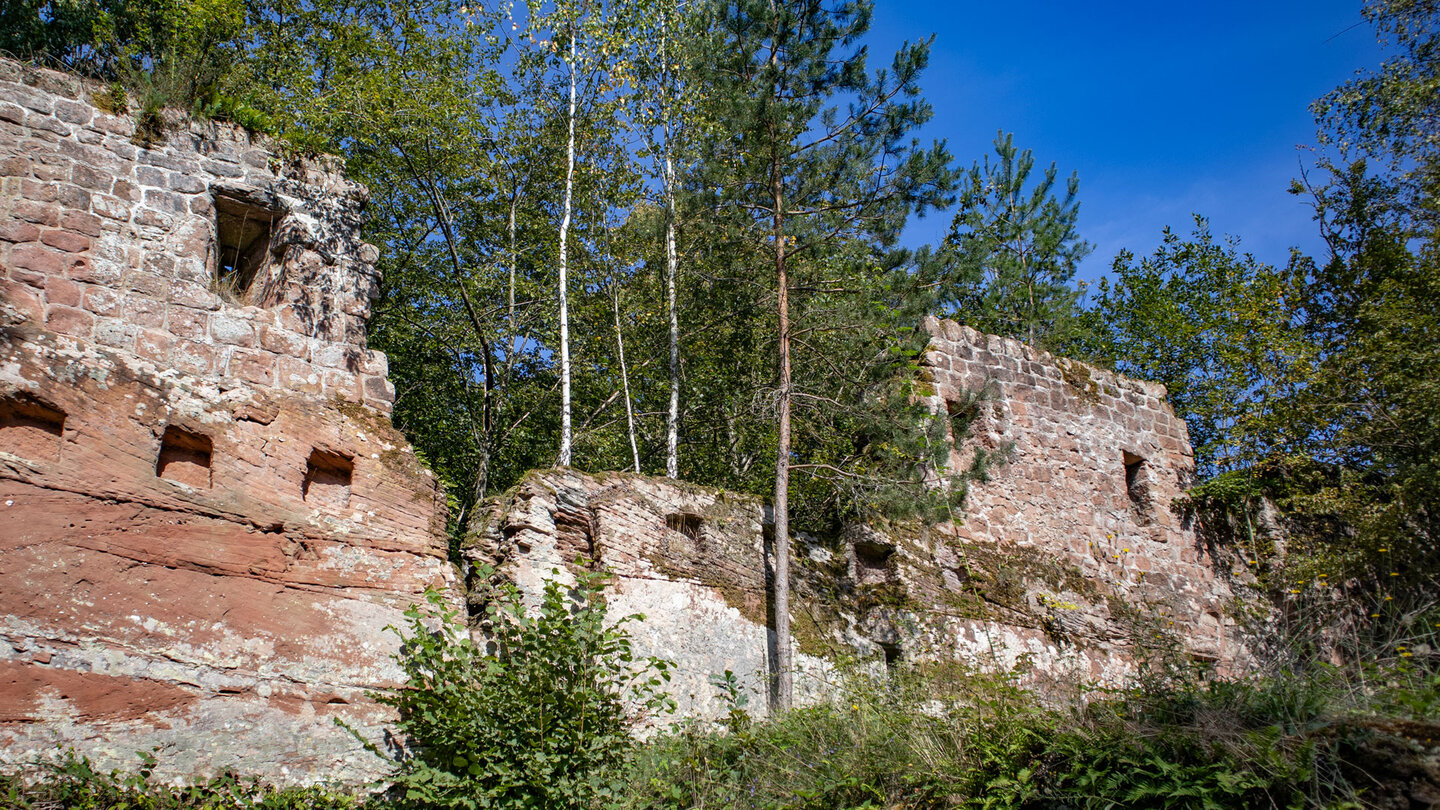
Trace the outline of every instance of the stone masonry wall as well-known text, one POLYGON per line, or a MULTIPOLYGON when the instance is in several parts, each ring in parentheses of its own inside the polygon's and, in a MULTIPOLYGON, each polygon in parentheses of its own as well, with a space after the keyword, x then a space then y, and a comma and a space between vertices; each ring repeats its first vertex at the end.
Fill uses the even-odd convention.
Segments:
MULTIPOLYGON (((931 318, 923 325, 933 339, 921 362, 934 385, 936 406, 949 410, 974 408, 977 417, 969 438, 956 449, 954 463, 964 463, 976 449, 1004 453, 1008 462, 993 468, 989 481, 970 489, 964 522, 954 528, 954 543, 1038 552, 1081 573, 1088 582, 1101 583, 1165 627, 1177 631, 1199 658, 1227 662, 1239 652, 1224 610, 1231 599, 1228 567, 1205 548, 1174 503, 1192 483, 1194 462, 1186 425, 1170 410, 1163 385, 1129 379, 956 324, 931 318)), ((953 590, 966 565, 962 548, 936 550, 946 588, 953 590)), ((1101 614, 1097 604, 1088 613, 1049 609, 1055 623, 1073 625, 1101 614)), ((1073 591, 1055 595, 1061 603, 1089 601, 1073 591)))
MULTIPOLYGON (((1015 669, 1037 688, 1091 683, 1120 684, 1133 674, 1140 648, 1171 637, 1198 659, 1226 667, 1240 651, 1224 612, 1231 595, 1226 578, 1173 507, 1194 468, 1183 423, 1172 415, 1160 386, 1132 381, 944 321, 928 320, 932 343, 921 362, 937 409, 971 411, 972 429, 953 452, 953 463, 966 464, 978 447, 1003 458, 968 494, 964 518, 946 525, 851 526, 835 538, 795 537, 792 624, 797 654, 797 692, 812 698, 833 687, 833 660, 859 658, 873 668, 917 661, 958 661, 976 669, 1015 669)), ((617 576, 608 593, 613 616, 643 613, 647 620, 634 628, 637 652, 676 661, 673 692, 685 710, 704 715, 721 711, 710 678, 731 669, 763 713, 773 659, 773 614, 768 510, 760 500, 662 479, 619 473, 588 475, 566 469, 533 473, 473 519, 466 555, 473 565, 491 564, 533 597, 546 577, 576 564, 607 566, 617 576)))
POLYGON ((427 586, 453 586, 435 480, 387 418, 393 396, 384 356, 365 348, 365 321, 377 284, 375 249, 359 240, 366 192, 325 163, 285 160, 235 127, 174 119, 163 143, 137 144, 132 118, 97 110, 86 87, 72 77, 0 61, 0 580, 0 757, 14 762, 72 744, 106 767, 133 762, 134 753, 158 748, 162 773, 199 774, 232 767, 282 782, 368 779, 381 763, 331 719, 340 716, 376 738, 388 716, 363 693, 396 682, 395 635, 384 631, 427 586))

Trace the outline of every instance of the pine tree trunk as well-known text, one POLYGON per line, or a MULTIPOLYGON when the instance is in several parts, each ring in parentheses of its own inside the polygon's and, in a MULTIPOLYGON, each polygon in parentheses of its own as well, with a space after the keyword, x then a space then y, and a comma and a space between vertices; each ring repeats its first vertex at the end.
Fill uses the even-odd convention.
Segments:
POLYGON ((569 466, 572 462, 571 372, 569 345, 567 281, 568 273, 568 238, 571 221, 575 160, 575 133, 577 100, 576 63, 578 30, 572 30, 569 66, 569 95, 566 181, 563 202, 563 212, 559 238, 559 317, 561 376, 561 429, 560 446, 557 462, 559 466, 569 466))
POLYGON ((775 489, 773 503, 774 527, 774 558, 775 630, 777 635, 775 708, 779 711, 789 710, 793 701, 792 660, 789 607, 789 547, 788 514, 789 464, 791 437, 791 408, 792 404, 788 299, 788 282, 785 245, 783 195, 779 166, 774 163, 771 178, 773 205, 772 236, 775 248, 774 260, 777 278, 779 389, 778 439, 775 489))

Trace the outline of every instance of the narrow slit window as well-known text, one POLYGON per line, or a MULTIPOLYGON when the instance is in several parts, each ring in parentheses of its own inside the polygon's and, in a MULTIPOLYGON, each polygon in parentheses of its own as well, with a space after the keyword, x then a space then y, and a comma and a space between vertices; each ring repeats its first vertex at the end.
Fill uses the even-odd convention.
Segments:
POLYGON ((34 461, 49 461, 58 458, 66 415, 63 411, 30 396, 22 394, 18 396, 0 399, 0 451, 34 461))
POLYGON ((903 659, 903 652, 897 642, 880 642, 879 645, 883 652, 884 660, 887 670, 894 670, 899 666, 903 659))
POLYGON ((217 251, 215 277, 216 285, 222 296, 233 302, 249 302, 255 287, 256 280, 264 275, 269 266, 271 234, 277 217, 277 210, 264 199, 225 190, 217 190, 214 197, 217 221, 217 251))
POLYGON ((157 460, 156 473, 158 477, 198 489, 208 489, 212 487, 212 463, 213 445, 210 437, 174 426, 167 426, 162 438, 160 451, 157 460))
POLYGON ((351 497, 354 465, 352 457, 315 448, 309 458, 302 491, 302 498, 308 504, 323 508, 343 509, 349 506, 351 497))
POLYGON ((1122 457, 1125 473, 1125 482, 1127 495, 1132 504, 1138 507, 1142 507, 1146 505, 1148 498, 1143 473, 1143 469, 1145 462, 1144 458, 1126 451, 1122 451, 1122 457))

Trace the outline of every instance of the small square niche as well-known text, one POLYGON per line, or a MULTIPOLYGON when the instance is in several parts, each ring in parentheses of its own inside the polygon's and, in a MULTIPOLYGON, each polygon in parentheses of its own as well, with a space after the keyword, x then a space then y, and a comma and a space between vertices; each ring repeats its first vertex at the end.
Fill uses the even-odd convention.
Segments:
POLYGON ((214 196, 217 231, 215 281, 218 292, 230 302, 250 303, 256 280, 263 276, 269 265, 271 236, 279 214, 277 205, 269 195, 229 189, 216 189, 214 196))
POLYGON ((308 504, 322 508, 345 509, 350 505, 354 463, 352 457, 316 448, 313 450, 307 462, 307 469, 302 491, 302 498, 308 504))
POLYGON ((855 578, 858 585, 880 585, 889 582, 891 578, 891 559, 895 552, 895 548, 873 542, 865 541, 857 541, 853 545, 855 564, 855 578))
POLYGON ((162 437, 161 447, 157 460, 156 473, 158 477, 198 489, 208 489, 212 487, 212 475, 211 471, 213 444, 208 436, 168 425, 162 437))
POLYGON ((58 458, 66 414, 59 409, 28 395, 21 394, 13 397, 0 398, 0 451, 33 461, 49 461, 58 458))

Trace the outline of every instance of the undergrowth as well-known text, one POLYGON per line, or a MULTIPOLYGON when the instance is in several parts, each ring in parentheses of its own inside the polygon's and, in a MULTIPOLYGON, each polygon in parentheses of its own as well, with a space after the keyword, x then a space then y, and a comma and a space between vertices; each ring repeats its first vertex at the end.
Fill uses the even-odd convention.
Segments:
POLYGON ((438 599, 411 612, 400 657, 411 686, 381 699, 396 708, 409 744, 370 796, 317 787, 276 790, 230 774, 180 788, 153 780, 151 755, 138 773, 102 772, 72 754, 0 776, 0 806, 7 808, 360 808, 455 807, 810 810, 997 808, 1016 810, 1115 808, 1380 808, 1423 806, 1427 796, 1440 795, 1440 617, 1433 610, 1412 615, 1407 632, 1376 643, 1365 660, 1343 665, 1326 664, 1306 644, 1275 645, 1268 657, 1253 657, 1245 675, 1221 678, 1165 646, 1141 659, 1136 681, 1125 689, 1084 688, 1040 698, 1020 685, 1023 675, 916 664, 881 675, 852 673, 837 684, 830 700, 766 719, 752 715, 733 674, 718 675, 719 720, 684 719, 641 742, 630 733, 637 705, 662 710, 663 664, 634 657, 624 626, 606 622, 599 575, 583 575, 573 589, 549 583, 539 604, 524 612, 513 589, 496 589, 485 614, 486 645, 472 641, 461 620, 438 599))

